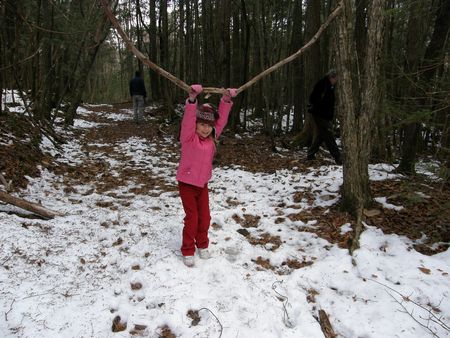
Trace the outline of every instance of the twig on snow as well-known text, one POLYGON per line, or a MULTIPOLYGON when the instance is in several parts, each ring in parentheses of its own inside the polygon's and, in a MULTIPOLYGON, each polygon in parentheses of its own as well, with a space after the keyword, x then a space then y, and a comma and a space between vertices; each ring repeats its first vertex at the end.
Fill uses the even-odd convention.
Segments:
MULTIPOLYGON (((394 297, 390 292, 386 291, 387 294, 393 298, 396 303, 397 303, 403 308, 404 312, 405 313, 409 315, 413 320, 428 331, 435 337, 439 337, 429 326, 422 323, 415 317, 413 313, 414 312, 413 310, 409 311, 408 310, 403 303, 403 301, 401 301, 401 302, 394 297)), ((408 301, 408 299, 407 298, 403 298, 403 300, 408 301)))
POLYGON ((0 264, 1 266, 2 264, 2 266, 14 256, 12 255, 8 257, 0 264))
POLYGON ((202 311, 203 310, 208 310, 216 319, 220 326, 220 333, 219 338, 222 336, 223 328, 223 327, 220 321, 216 315, 209 309, 204 307, 204 308, 199 309, 198 312, 202 311))
POLYGON ((10 305, 10 309, 6 312, 5 313, 5 321, 8 321, 8 318, 7 317, 10 311, 11 313, 14 302, 15 304, 15 300, 14 298, 10 305))
POLYGON ((272 288, 282 302, 283 304, 284 317, 283 315, 284 324, 289 328, 293 328, 294 326, 290 320, 287 310, 287 305, 289 304, 288 297, 285 296, 280 294, 276 289, 276 285, 277 283, 281 284, 283 282, 281 281, 276 281, 272 284, 272 288))
POLYGON ((431 333, 434 337, 440 337, 429 327, 429 323, 432 322, 440 326, 446 331, 450 332, 450 327, 443 320, 432 313, 432 309, 426 307, 416 301, 412 300, 410 296, 406 296, 394 289, 385 284, 367 277, 366 279, 376 283, 383 286, 387 288, 401 297, 402 301, 400 301, 393 296, 392 294, 387 291, 388 295, 392 297, 403 309, 405 313, 409 315, 412 319, 431 333), (428 318, 426 318, 419 316, 420 319, 428 322, 426 325, 420 322, 414 315, 414 310, 408 311, 402 302, 409 302, 423 310, 428 313, 428 318))

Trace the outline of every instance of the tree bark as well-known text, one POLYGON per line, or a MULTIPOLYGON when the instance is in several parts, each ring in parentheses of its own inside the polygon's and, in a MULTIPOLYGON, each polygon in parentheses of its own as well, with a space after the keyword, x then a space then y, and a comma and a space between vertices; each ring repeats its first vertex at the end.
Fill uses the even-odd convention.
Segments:
POLYGON ((384 9, 384 0, 373 0, 369 8, 368 17, 368 34, 365 65, 363 74, 359 73, 356 63, 354 32, 354 11, 350 0, 343 0, 344 6, 343 14, 338 18, 337 35, 340 48, 337 52, 337 59, 340 71, 340 86, 338 90, 341 104, 342 112, 340 119, 342 123, 342 139, 344 154, 342 197, 342 206, 357 219, 356 235, 353 241, 353 246, 358 246, 358 239, 362 224, 359 220, 364 207, 369 205, 372 199, 370 191, 368 169, 370 146, 370 126, 373 120, 376 105, 379 99, 379 92, 380 60, 383 43, 384 9))
MULTIPOLYGON (((292 63, 293 101, 294 111, 292 132, 297 133, 302 129, 303 123, 303 117, 305 108, 304 101, 305 96, 304 71, 304 63, 302 58, 299 58, 292 63)), ((303 20, 302 0, 296 0, 294 5, 293 16, 293 24, 291 40, 291 53, 292 53, 300 48, 303 42, 302 22, 303 20)))
MULTIPOLYGON (((405 102, 404 106, 409 115, 414 115, 416 111, 415 107, 419 104, 417 97, 418 89, 416 86, 419 80, 419 76, 418 71, 420 59, 420 51, 423 50, 423 44, 421 36, 423 35, 422 26, 424 18, 423 11, 426 5, 422 2, 418 4, 409 3, 409 14, 406 52, 405 69, 405 77, 402 84, 404 89, 402 94, 405 102)), ((421 125, 419 121, 414 121, 405 124, 402 129, 403 137, 401 151, 401 158, 400 163, 396 170, 406 175, 411 175, 415 174, 415 166, 417 154, 418 143, 420 135, 421 125)))
POLYGON ((76 75, 74 75, 72 90, 68 99, 69 105, 65 114, 65 125, 73 125, 76 114, 76 110, 80 106, 88 77, 96 57, 101 45, 107 37, 111 23, 106 15, 96 10, 92 15, 97 19, 94 32, 90 34, 90 37, 87 49, 83 54, 81 61, 81 65, 76 75))
MULTIPOLYGON (((149 0, 150 8, 149 38, 149 55, 151 60, 157 62, 157 30, 156 7, 156 0, 149 0)), ((161 97, 160 82, 160 78, 156 71, 151 67, 149 71, 150 73, 150 81, 151 85, 150 94, 152 99, 155 100, 159 99, 161 97)))
POLYGON ((322 309, 320 309, 319 312, 319 322, 320 326, 325 338, 333 338, 337 337, 329 320, 329 318, 326 312, 322 309))
MULTIPOLYGON (((321 71, 320 44, 315 44, 305 54, 305 69, 308 69, 308 72, 305 72, 305 102, 308 102, 309 93, 312 89, 315 83, 322 76, 321 71)), ((305 37, 305 41, 311 38, 320 26, 321 1, 308 0, 306 10, 305 37)), ((300 139, 300 145, 306 146, 310 146, 316 134, 316 127, 311 114, 307 112, 304 116, 304 124, 300 139)))
MULTIPOLYGON (((169 42, 168 19, 168 13, 167 9, 168 1, 166 0, 160 0, 160 19, 161 23, 160 28, 160 58, 163 69, 167 69, 169 64, 169 42)), ((175 118, 172 100, 171 92, 166 79, 161 82, 162 91, 167 118, 172 121, 175 118)))

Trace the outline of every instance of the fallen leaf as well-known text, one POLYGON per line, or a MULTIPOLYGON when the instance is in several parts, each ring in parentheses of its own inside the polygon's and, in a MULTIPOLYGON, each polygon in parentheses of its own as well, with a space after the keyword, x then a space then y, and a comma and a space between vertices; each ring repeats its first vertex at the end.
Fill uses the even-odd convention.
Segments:
POLYGON ((423 267, 419 267, 419 270, 424 273, 426 274, 430 274, 431 272, 431 270, 423 267))

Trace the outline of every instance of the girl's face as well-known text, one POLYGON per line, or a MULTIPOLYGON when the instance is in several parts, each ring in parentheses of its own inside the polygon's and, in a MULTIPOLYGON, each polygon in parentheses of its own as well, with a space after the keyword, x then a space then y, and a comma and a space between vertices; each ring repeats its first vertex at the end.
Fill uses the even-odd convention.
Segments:
POLYGON ((196 132, 199 136, 203 138, 207 138, 211 133, 213 129, 213 128, 210 124, 202 122, 197 122, 196 125, 196 132))

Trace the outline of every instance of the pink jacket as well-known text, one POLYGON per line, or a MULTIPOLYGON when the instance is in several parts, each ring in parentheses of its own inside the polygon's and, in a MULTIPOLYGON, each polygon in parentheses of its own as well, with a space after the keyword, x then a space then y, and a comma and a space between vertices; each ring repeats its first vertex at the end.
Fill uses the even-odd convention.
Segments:
MULTIPOLYGON (((196 132, 196 115, 197 103, 192 103, 186 101, 184 114, 181 126, 180 140, 181 142, 181 157, 176 177, 178 181, 200 187, 204 187, 210 179, 212 175, 212 163, 215 151, 215 145, 213 140, 209 137, 202 140, 196 132)), ((215 133, 217 139, 219 137, 227 123, 229 114, 233 104, 232 102, 227 102, 221 99, 218 110, 219 118, 216 122, 215 127, 215 133)))

